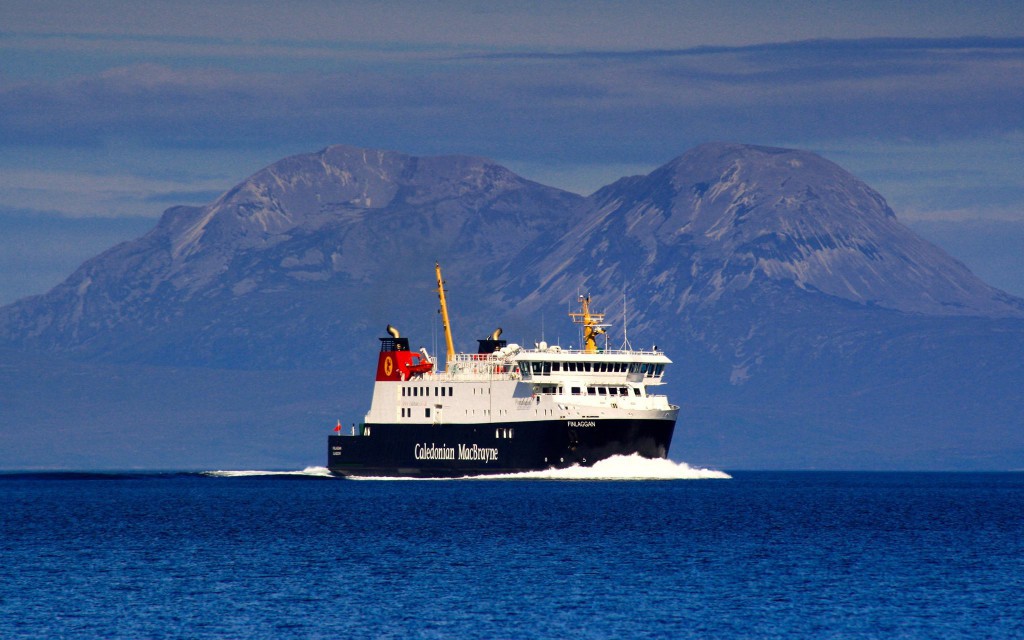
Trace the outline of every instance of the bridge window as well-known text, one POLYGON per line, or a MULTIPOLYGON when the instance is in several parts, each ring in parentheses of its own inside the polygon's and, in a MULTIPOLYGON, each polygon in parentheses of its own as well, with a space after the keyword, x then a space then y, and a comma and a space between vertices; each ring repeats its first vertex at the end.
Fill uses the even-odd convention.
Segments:
POLYGON ((571 394, 574 395, 581 395, 581 388, 579 387, 571 387, 571 394))

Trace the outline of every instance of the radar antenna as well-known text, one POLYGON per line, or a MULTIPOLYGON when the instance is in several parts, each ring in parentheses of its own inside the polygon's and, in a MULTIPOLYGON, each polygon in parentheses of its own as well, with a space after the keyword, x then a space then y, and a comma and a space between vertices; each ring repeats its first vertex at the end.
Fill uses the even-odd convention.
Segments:
POLYGON ((581 295, 578 296, 578 301, 581 305, 581 312, 568 314, 575 324, 582 325, 583 331, 583 347, 585 352, 590 353, 598 353, 597 336, 606 333, 605 328, 611 325, 602 323, 605 313, 590 313, 590 295, 581 295))

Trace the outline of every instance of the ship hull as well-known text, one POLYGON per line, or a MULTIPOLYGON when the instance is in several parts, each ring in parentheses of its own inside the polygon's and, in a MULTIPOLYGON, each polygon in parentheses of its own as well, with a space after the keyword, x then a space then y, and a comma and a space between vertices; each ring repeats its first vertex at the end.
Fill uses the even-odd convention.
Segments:
POLYGON ((569 467, 575 465, 589 466, 600 460, 616 455, 638 454, 648 458, 666 458, 676 422, 670 419, 590 419, 468 424, 368 424, 363 427, 363 435, 329 436, 327 468, 336 475, 366 477, 409 477, 436 478, 501 474, 569 467))

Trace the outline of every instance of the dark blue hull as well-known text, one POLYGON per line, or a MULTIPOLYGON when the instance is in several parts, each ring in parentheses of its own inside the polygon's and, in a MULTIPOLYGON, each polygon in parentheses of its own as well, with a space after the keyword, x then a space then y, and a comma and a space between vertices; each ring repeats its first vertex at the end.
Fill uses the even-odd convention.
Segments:
POLYGON ((650 458, 666 458, 675 426, 674 420, 617 420, 555 420, 531 422, 454 425, 371 424, 364 427, 364 435, 329 436, 327 468, 333 473, 348 476, 426 477, 456 477, 510 473, 568 467, 574 465, 588 466, 612 456, 637 454, 650 458))

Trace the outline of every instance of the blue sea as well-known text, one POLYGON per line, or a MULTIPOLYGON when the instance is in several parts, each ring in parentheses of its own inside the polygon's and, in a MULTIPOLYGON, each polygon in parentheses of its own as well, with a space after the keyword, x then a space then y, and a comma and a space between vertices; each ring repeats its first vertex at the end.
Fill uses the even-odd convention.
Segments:
POLYGON ((1024 474, 776 472, 732 472, 728 475, 687 469, 673 476, 654 469, 608 477, 560 476, 438 481, 348 480, 328 477, 319 469, 283 474, 260 472, 117 474, 46 473, 0 474, 0 637, 5 638, 829 638, 1024 638, 1024 474))

